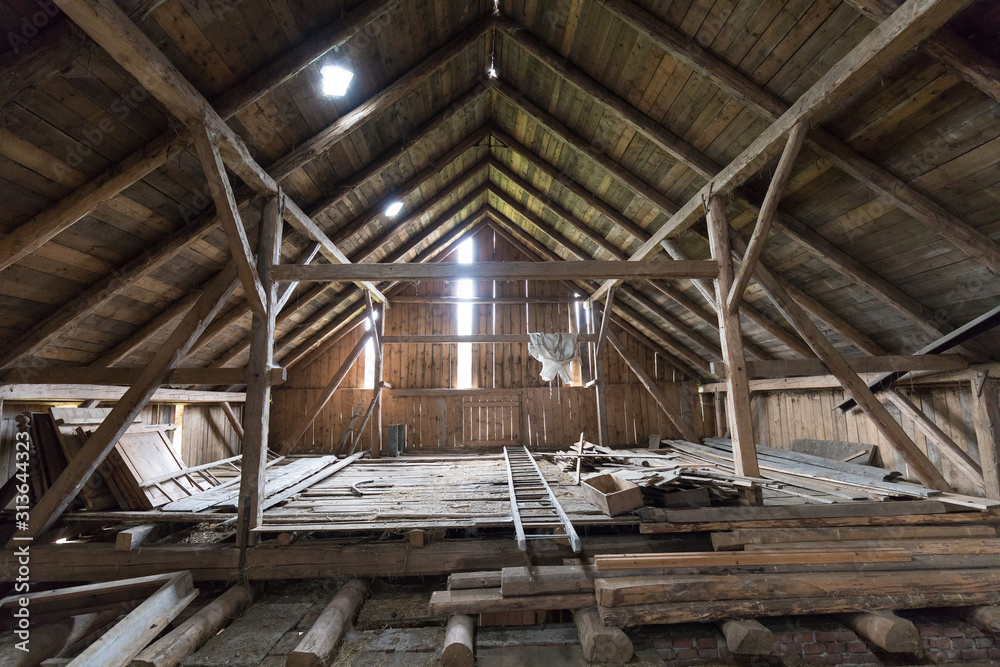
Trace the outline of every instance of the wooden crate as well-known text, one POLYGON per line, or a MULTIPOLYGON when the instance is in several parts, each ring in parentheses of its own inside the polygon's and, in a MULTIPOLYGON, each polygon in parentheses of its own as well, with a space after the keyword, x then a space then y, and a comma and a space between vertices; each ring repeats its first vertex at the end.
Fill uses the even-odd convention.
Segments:
POLYGON ((613 516, 633 510, 643 506, 643 501, 640 488, 635 484, 629 481, 610 474, 603 474, 583 480, 581 484, 584 497, 592 504, 598 507, 608 516, 613 516))

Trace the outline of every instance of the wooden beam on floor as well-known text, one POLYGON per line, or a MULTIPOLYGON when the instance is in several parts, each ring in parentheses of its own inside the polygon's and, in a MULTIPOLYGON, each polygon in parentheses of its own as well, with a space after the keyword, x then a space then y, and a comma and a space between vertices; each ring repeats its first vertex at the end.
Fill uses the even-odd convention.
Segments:
MULTIPOLYGON (((745 356, 742 344, 741 326, 737 311, 726 308, 727 296, 734 293, 734 274, 730 244, 728 235, 729 225, 722 199, 715 195, 708 203, 708 231, 712 257, 718 262, 719 272, 715 283, 717 308, 727 389, 727 422, 732 437, 735 474, 746 477, 759 477, 760 473, 757 460, 745 356)), ((748 505, 759 505, 763 503, 760 487, 740 488, 740 501, 748 505)), ((735 304, 743 298, 739 292, 735 304)))
POLYGON ((285 663, 286 667, 322 667, 328 664, 333 657, 338 643, 352 625, 368 591, 368 584, 359 579, 351 579, 340 589, 303 637, 294 650, 288 654, 285 663))
MULTIPOLYGON (((934 31, 965 6, 963 0, 910 0, 888 19, 873 30, 853 49, 822 76, 792 105, 785 111, 735 159, 720 172, 710 176, 711 181, 694 195, 631 256, 630 260, 645 260, 655 255, 662 240, 678 234, 696 221, 703 213, 703 198, 731 191, 760 169, 773 155, 781 138, 798 122, 818 120, 822 114, 857 90, 919 41, 934 31)), ((594 293, 599 299, 614 281, 609 279, 594 293)), ((977 243, 976 255, 984 247, 977 243)))
POLYGON ((235 266, 231 263, 227 270, 216 277, 143 371, 139 378, 121 397, 116 405, 32 510, 27 531, 18 531, 21 535, 34 538, 45 532, 62 513, 155 394, 159 386, 236 289, 238 283, 235 266))
MULTIPOLYGON (((763 264, 759 263, 754 272, 755 278, 782 314, 830 370, 841 382, 846 392, 855 398, 874 423, 879 431, 925 485, 943 491, 953 491, 952 487, 878 400, 865 383, 850 366, 839 352, 774 276, 763 264)), ((730 240, 737 253, 745 252, 746 244, 742 236, 730 229, 730 240)))
POLYGON ((838 620, 856 633, 876 646, 890 653, 905 653, 909 654, 918 653, 921 649, 920 633, 912 622, 902 618, 890 611, 873 611, 851 614, 838 615, 838 620))

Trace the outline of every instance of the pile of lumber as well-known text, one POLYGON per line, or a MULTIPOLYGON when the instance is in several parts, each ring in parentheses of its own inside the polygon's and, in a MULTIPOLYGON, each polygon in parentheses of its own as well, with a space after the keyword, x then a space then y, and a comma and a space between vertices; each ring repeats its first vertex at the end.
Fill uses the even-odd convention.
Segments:
MULTIPOLYGON (((782 615, 855 612, 931 607, 960 607, 1000 603, 1000 541, 997 537, 997 516, 989 512, 933 515, 888 515, 869 518, 901 522, 895 525, 844 525, 749 528, 732 521, 733 530, 712 532, 713 553, 704 554, 700 564, 687 559, 685 554, 645 554, 596 557, 594 589, 602 619, 607 625, 622 626, 665 623, 704 622, 782 615), (903 523, 903 519, 918 517, 921 523, 903 523), (639 568, 646 568, 647 574, 637 574, 639 568)), ((828 518, 832 522, 852 517, 828 518)))
POLYGON ((699 444, 677 440, 662 441, 662 448, 643 450, 613 450, 585 445, 582 456, 575 447, 555 454, 554 459, 563 470, 575 470, 576 462, 581 460, 581 469, 623 478, 643 488, 646 504, 661 507, 677 507, 735 505, 739 490, 745 488, 760 488, 766 504, 827 505, 894 499, 937 500, 952 505, 982 510, 1000 507, 1000 501, 943 492, 903 480, 901 473, 871 466, 760 445, 756 447, 761 476, 753 478, 736 475, 730 439, 710 438, 699 444))

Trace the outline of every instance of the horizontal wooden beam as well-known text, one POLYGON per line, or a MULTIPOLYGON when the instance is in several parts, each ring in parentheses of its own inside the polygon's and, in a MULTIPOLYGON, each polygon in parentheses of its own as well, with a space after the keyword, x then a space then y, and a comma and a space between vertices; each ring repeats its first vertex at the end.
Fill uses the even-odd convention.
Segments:
MULTIPOLYGON (((853 370, 857 372, 872 373, 892 371, 953 371, 966 369, 969 365, 968 360, 956 355, 925 355, 921 356, 899 355, 872 357, 859 357, 846 359, 853 370)), ((818 376, 826 374, 828 370, 820 359, 796 359, 794 360, 771 360, 765 361, 751 360, 747 362, 747 372, 750 378, 779 378, 799 376, 818 376)), ((721 376, 724 372, 723 362, 711 362, 712 373, 721 376)))
MULTIPOLYGON (((18 367, 10 370, 0 378, 0 384, 35 385, 120 385, 127 386, 134 383, 143 369, 138 367, 18 367)), ((239 385, 246 383, 246 370, 242 368, 179 368, 172 371, 163 383, 165 385, 239 385)), ((270 384, 275 385, 283 383, 287 377, 285 368, 272 368, 270 372, 270 384)))
POLYGON ((714 278, 718 270, 717 263, 706 261, 669 262, 639 261, 607 261, 585 260, 561 262, 487 262, 468 264, 417 264, 407 263, 385 264, 350 264, 311 266, 281 265, 274 267, 273 276, 278 282, 338 282, 357 281, 493 279, 504 280, 551 280, 574 279, 609 280, 699 278, 714 278))
MULTIPOLYGON (((0 385, 0 401, 84 401, 88 400, 119 401, 129 387, 79 384, 16 384, 12 385, 0 385)), ((217 403, 221 402, 240 403, 245 402, 245 392, 222 392, 168 389, 161 389, 155 391, 149 402, 168 403, 217 403)))
POLYGON ((389 298, 392 304, 414 303, 427 304, 455 304, 459 303, 504 305, 511 304, 554 304, 571 303, 584 300, 582 296, 552 296, 526 297, 522 296, 472 297, 465 297, 434 295, 424 296, 397 296, 389 298))
MULTIPOLYGON (((496 344, 528 343, 530 339, 527 334, 471 334, 467 335, 449 334, 431 334, 427 335, 402 335, 386 336, 382 339, 384 344, 455 344, 459 343, 496 344)), ((596 336, 589 334, 578 334, 576 339, 580 342, 592 342, 596 340, 596 336)))

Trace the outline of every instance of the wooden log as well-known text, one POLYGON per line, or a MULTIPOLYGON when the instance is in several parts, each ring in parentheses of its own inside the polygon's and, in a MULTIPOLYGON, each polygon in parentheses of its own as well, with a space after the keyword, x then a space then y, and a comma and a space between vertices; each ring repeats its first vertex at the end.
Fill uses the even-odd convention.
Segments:
MULTIPOLYGON (((756 451, 745 357, 743 346, 741 326, 736 307, 742 300, 742 289, 734 299, 732 308, 726 306, 728 296, 734 289, 734 276, 728 234, 729 227, 723 201, 720 197, 712 197, 708 204, 708 222, 709 238, 712 256, 719 263, 719 275, 715 282, 717 310, 727 390, 727 423, 731 432, 734 467, 737 475, 748 477, 760 477, 756 451)), ((739 489, 740 501, 745 505, 762 505, 762 495, 760 487, 739 489)))
POLYGON ((654 624, 670 624, 692 622, 711 622, 733 618, 743 618, 843 613, 855 613, 861 610, 883 610, 954 606, 988 605, 1000 602, 1000 592, 978 591, 970 593, 914 593, 903 595, 865 595, 845 597, 812 597, 802 598, 706 601, 652 604, 617 607, 599 607, 604 624, 619 627, 654 624))
POLYGON ((124 667, 178 615, 198 594, 198 590, 193 588, 191 571, 177 572, 158 590, 68 664, 72 667, 85 667, 91 665, 100 665, 108 667, 124 667))
POLYGON ((135 550, 148 541, 155 538, 158 534, 164 532, 165 528, 164 524, 144 524, 122 530, 117 533, 115 544, 115 550, 120 551, 129 552, 135 550))
POLYGON ((775 600, 784 598, 829 597, 846 597, 868 593, 875 595, 906 595, 915 591, 923 593, 962 593, 982 591, 1000 591, 1000 571, 973 569, 969 570, 942 570, 929 577, 921 571, 806 573, 743 575, 660 575, 617 578, 599 578, 594 581, 596 599, 601 606, 612 607, 667 602, 752 599, 775 600))
POLYGON ((993 538, 997 536, 996 527, 984 525, 929 526, 858 526, 743 530, 739 529, 728 532, 713 532, 711 537, 714 550, 737 549, 749 544, 779 544, 795 542, 802 543, 827 541, 888 539, 893 540, 984 538, 993 538))
POLYGON ((921 648, 920 634, 913 623, 896 615, 889 610, 839 615, 838 620, 871 643, 891 653, 918 653, 921 648))
POLYGON ((140 652, 132 662, 130 667, 175 667, 187 656, 192 654, 211 637, 249 606, 254 598, 249 588, 237 585, 231 588, 204 607, 179 626, 157 641, 140 652))
POLYGON ((578 631, 584 659, 590 663, 603 664, 623 664, 628 662, 633 654, 633 646, 626 634, 619 628, 605 626, 597 609, 593 607, 574 611, 574 618, 578 631))
POLYGON ((735 655, 766 655, 771 653, 776 640, 772 632, 758 621, 752 619, 740 620, 731 619, 716 623, 726 639, 728 649, 735 655))
POLYGON ((747 250, 741 261, 739 269, 732 281, 731 289, 724 293, 726 307, 731 315, 736 315, 752 275, 753 270, 762 253, 770 228, 771 223, 776 213, 782 195, 803 142, 809 129, 809 123, 800 121, 790 131, 784 148, 759 211, 757 221, 749 241, 747 250))
POLYGON ((764 550, 772 551, 791 550, 801 551, 806 550, 825 550, 837 548, 865 550, 878 547, 903 549, 913 554, 939 555, 956 554, 1000 554, 1000 539, 989 539, 973 538, 936 540, 923 538, 921 539, 902 539, 840 540, 825 542, 814 542, 775 544, 749 544, 744 547, 746 553, 764 550))
POLYGON ((512 598, 503 597, 500 589, 461 589, 459 590, 435 591, 432 595, 429 608, 431 615, 456 614, 475 614, 491 612, 562 610, 580 609, 594 605, 594 595, 590 593, 558 594, 548 595, 523 596, 512 598))
POLYGON ((368 585, 360 579, 350 579, 337 593, 292 653, 288 655, 285 663, 286 667, 324 667, 332 657, 337 644, 353 621, 368 591, 368 585))
POLYGON ((442 667, 472 667, 475 663, 475 653, 474 634, 475 624, 473 618, 467 615, 457 614, 450 616, 446 630, 441 661, 442 667))
POLYGON ((960 617, 970 624, 978 628, 985 633, 990 634, 1000 634, 1000 606, 979 606, 959 610, 960 617))

